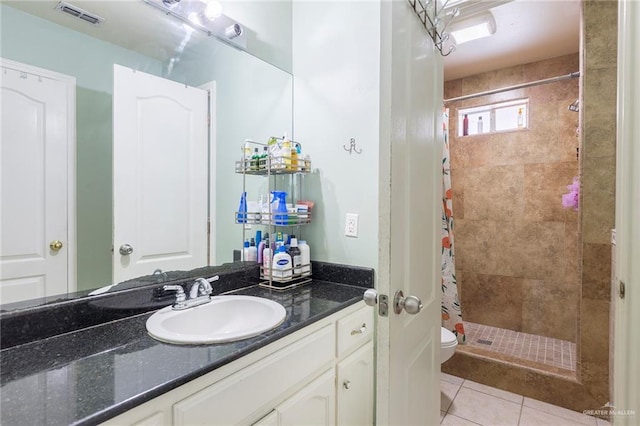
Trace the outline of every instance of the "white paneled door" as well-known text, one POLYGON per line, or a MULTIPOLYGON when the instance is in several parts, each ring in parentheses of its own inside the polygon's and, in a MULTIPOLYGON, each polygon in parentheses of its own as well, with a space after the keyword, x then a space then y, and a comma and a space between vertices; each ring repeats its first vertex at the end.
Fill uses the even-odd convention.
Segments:
POLYGON ((113 137, 114 173, 114 247, 113 278, 115 282, 153 273, 155 269, 170 270, 186 270, 207 265, 207 240, 208 96, 206 91, 120 66, 114 65, 113 137))
POLYGON ((383 87, 389 85, 381 99, 382 113, 380 173, 381 177, 380 272, 378 276, 379 310, 381 293, 388 296, 388 316, 378 316, 377 361, 377 423, 383 425, 431 425, 439 423, 440 320, 441 300, 440 286, 441 274, 440 258, 442 153, 443 144, 442 125, 442 60, 418 19, 406 2, 383 2, 383 14, 389 21, 382 38, 391 38, 382 53, 383 63, 393 64, 382 70, 383 87), (400 296, 400 291, 406 299, 407 308, 395 310, 396 295, 400 296), (421 300, 422 308, 416 313, 419 304, 421 300))
POLYGON ((614 406, 612 421, 615 425, 628 426, 640 424, 640 342, 638 336, 638 325, 640 321, 640 257, 640 176, 640 127, 637 122, 640 111, 640 84, 638 77, 640 70, 640 57, 637 53, 640 48, 640 32, 637 27, 640 20, 640 3, 633 1, 620 1, 618 5, 618 90, 617 154, 616 173, 616 209, 615 279, 613 292, 614 320, 613 398, 611 402, 614 406))
POLYGON ((74 193, 75 167, 73 163, 75 148, 75 78, 3 59, 1 63, 1 141, 0 160, 1 164, 0 215, 0 303, 7 303, 64 293, 75 290, 74 255, 74 193))

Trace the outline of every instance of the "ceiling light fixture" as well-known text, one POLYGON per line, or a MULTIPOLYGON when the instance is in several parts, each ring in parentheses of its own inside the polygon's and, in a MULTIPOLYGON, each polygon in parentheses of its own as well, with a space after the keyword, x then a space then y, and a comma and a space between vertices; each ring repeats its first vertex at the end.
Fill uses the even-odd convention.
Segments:
POLYGON ((209 36, 213 36, 235 47, 246 50, 247 46, 247 39, 244 29, 241 24, 230 18, 222 13, 222 6, 218 0, 142 0, 146 3, 180 20, 194 28, 203 31, 209 36))
POLYGON ((449 31, 450 35, 455 39, 457 45, 493 35, 496 31, 496 23, 493 16, 489 11, 481 14, 473 16, 467 19, 455 22, 451 27, 449 31))
POLYGON ((213 20, 222 16, 222 6, 220 2, 216 0, 209 0, 206 4, 204 14, 209 20, 213 20))

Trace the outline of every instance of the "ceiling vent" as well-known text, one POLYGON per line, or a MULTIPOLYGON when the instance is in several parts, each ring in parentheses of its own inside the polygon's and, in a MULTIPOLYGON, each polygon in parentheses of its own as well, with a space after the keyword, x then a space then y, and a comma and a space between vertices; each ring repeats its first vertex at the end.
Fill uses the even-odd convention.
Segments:
POLYGON ((57 4, 55 9, 61 12, 65 13, 74 17, 85 21, 94 25, 100 24, 105 19, 95 14, 92 14, 78 7, 62 1, 57 4))

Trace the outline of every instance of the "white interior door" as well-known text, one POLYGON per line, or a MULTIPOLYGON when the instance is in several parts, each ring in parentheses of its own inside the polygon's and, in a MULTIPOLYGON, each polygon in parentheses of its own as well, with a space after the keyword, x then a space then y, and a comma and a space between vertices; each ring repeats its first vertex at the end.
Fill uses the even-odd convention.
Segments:
POLYGON ((120 66, 114 64, 114 100, 113 105, 114 149, 114 238, 113 280, 118 282, 138 276, 151 274, 157 267, 166 270, 186 270, 207 265, 207 126, 208 100, 206 91, 120 66))
POLYGON ((640 3, 631 1, 619 2, 618 17, 618 103, 616 185, 616 215, 615 276, 613 292, 614 320, 613 403, 616 412, 634 412, 636 415, 615 414, 612 420, 615 425, 636 426, 640 421, 640 341, 637 328, 640 321, 640 234, 640 170, 638 166, 640 162, 640 128, 637 123, 640 112, 640 85, 638 81, 640 70, 640 57, 636 54, 640 48, 640 32, 637 27, 640 20, 640 3), (625 288, 624 297, 620 297, 621 285, 625 288))
POLYGON ((381 98, 382 124, 380 170, 380 252, 378 288, 379 295, 388 295, 389 316, 378 316, 377 363, 377 423, 393 425, 431 425, 439 423, 440 327, 440 253, 439 249, 442 158, 442 61, 407 2, 383 2, 383 15, 392 16, 392 24, 389 28, 391 41, 382 52, 383 62, 390 66, 382 71, 382 82, 390 85, 381 98), (411 315, 404 310, 394 313, 394 295, 401 290, 405 296, 417 296, 423 304, 421 312, 411 315))
POLYGON ((0 303, 7 303, 64 293, 75 290, 73 224, 74 183, 75 167, 75 78, 2 59, 1 94, 1 178, 0 201, 1 205, 0 280, 0 303))

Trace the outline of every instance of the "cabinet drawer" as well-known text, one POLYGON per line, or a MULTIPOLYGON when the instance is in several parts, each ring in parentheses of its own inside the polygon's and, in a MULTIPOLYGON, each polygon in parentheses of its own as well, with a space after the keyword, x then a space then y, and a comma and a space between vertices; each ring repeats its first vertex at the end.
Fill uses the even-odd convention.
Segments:
POLYGON ((259 411, 263 410, 267 411, 273 407, 273 403, 284 393, 328 365, 334 361, 335 332, 331 324, 318 331, 267 357, 184 399, 173 406, 174 425, 199 425, 216 424, 233 425, 244 424, 259 411))
POLYGON ((364 307, 353 313, 337 321, 337 356, 341 357, 372 339, 373 331, 373 315, 374 309, 364 305, 364 307))

